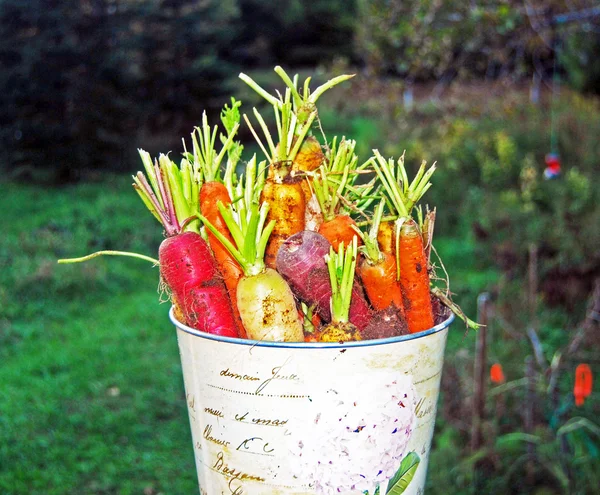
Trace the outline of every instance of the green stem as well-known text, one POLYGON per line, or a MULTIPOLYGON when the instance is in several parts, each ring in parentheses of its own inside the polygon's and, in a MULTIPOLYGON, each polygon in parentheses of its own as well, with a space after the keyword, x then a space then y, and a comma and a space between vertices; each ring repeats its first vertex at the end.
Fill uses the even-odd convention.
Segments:
POLYGON ((332 321, 335 323, 344 323, 348 322, 357 256, 357 239, 355 236, 352 242, 345 250, 343 243, 340 243, 337 254, 331 247, 329 254, 325 257, 327 265, 332 289, 331 306, 332 321))
POLYGON ((211 129, 208 122, 206 112, 203 113, 201 127, 196 127, 192 135, 194 162, 198 164, 202 173, 204 182, 222 181, 220 176, 221 164, 226 153, 228 153, 232 147, 234 139, 239 128, 239 121, 235 123, 235 119, 240 117, 234 101, 233 109, 229 109, 226 105, 222 112, 222 118, 226 123, 229 128, 227 136, 223 138, 223 146, 218 154, 215 147, 218 128, 217 124, 211 129))
POLYGON ((159 261, 151 257, 136 253, 120 251, 108 250, 103 251, 99 251, 82 257, 77 258, 59 259, 58 262, 60 264, 66 264, 84 262, 100 256, 121 256, 137 258, 143 260, 148 261, 152 263, 156 266, 159 266, 159 261))
POLYGON ((259 85, 252 79, 244 73, 240 73, 239 78, 247 84, 256 92, 265 99, 273 106, 280 106, 282 102, 270 94, 259 85))
POLYGON ((315 119, 317 115, 316 111, 313 111, 310 115, 297 134, 297 138, 294 147, 290 150, 288 158, 289 160, 293 161, 296 157, 311 126, 315 119))
POLYGON ((383 256, 380 250, 378 240, 377 238, 383 214, 385 203, 386 202, 382 199, 375 209, 373 215, 372 224, 368 234, 364 235, 357 227, 356 229, 361 235, 364 245, 361 250, 367 260, 372 264, 377 264, 383 260, 383 256))
POLYGON ((377 150, 374 150, 375 158, 373 165, 378 176, 395 210, 395 213, 401 216, 409 216, 415 204, 419 201, 432 185, 429 181, 436 169, 435 163, 428 169, 426 169, 426 162, 423 161, 413 181, 409 184, 408 177, 404 163, 404 153, 394 165, 393 159, 386 161, 377 150))
POLYGON ((382 183, 395 210, 396 215, 407 217, 409 213, 405 205, 406 200, 402 190, 402 186, 398 183, 394 173, 394 164, 392 159, 386 161, 376 149, 374 152, 376 159, 372 162, 376 172, 382 183))
POLYGON ((256 188, 257 177, 261 176, 256 164, 256 156, 246 166, 246 179, 238 184, 238 191, 239 199, 226 207, 221 202, 217 203, 221 215, 234 241, 234 244, 220 232, 203 216, 199 215, 206 228, 211 231, 236 260, 240 265, 247 276, 258 274, 265 269, 264 257, 267 243, 275 224, 274 219, 265 226, 269 207, 268 203, 259 204, 258 194, 256 188))
POLYGON ((295 101, 297 108, 301 104, 302 98, 298 92, 296 86, 289 77, 285 71, 281 66, 275 66, 274 70, 281 78, 287 86, 291 91, 295 101))
POLYGON ((310 102, 314 104, 318 99, 324 92, 340 83, 350 79, 354 77, 354 74, 349 74, 347 75, 341 75, 334 78, 328 81, 319 87, 314 91, 310 97, 310 102))
POLYGON ((358 195, 358 188, 353 188, 351 184, 355 181, 356 175, 354 170, 358 157, 354 152, 356 141, 343 139, 337 146, 337 138, 334 138, 328 160, 320 167, 318 171, 313 177, 313 185, 318 203, 323 214, 323 221, 331 221, 339 212, 341 205, 341 199, 347 195, 352 195, 351 203, 358 195))

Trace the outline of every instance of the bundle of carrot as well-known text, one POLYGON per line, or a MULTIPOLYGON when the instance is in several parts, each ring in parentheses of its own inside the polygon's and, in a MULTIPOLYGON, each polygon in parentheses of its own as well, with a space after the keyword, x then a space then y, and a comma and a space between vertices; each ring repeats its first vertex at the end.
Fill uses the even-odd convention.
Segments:
POLYGON ((431 329, 454 312, 472 328, 477 328, 450 299, 447 281, 444 289, 435 286, 435 265, 431 259, 435 212, 417 205, 430 186, 435 167, 422 164, 414 178, 409 179, 403 156, 397 160, 384 158, 376 149, 366 161, 359 161, 353 140, 334 138, 321 144, 313 132, 321 128, 316 102, 324 92, 353 76, 341 75, 311 91, 309 77, 301 88, 297 76, 291 79, 281 67, 274 68, 286 87, 273 96, 244 73, 239 77, 264 98, 273 111, 276 130, 275 138, 260 111, 253 107, 252 118, 242 115, 264 156, 262 161, 255 155, 246 161, 242 159, 243 147, 235 138, 241 125, 240 102, 233 99, 221 112, 223 131, 209 125, 206 113, 191 137, 191 152, 186 146, 179 166, 165 154, 153 161, 147 152, 140 150, 144 171, 134 176, 134 188, 155 218, 162 224, 166 238, 159 247, 157 260, 147 256, 118 251, 101 251, 81 258, 58 260, 62 263, 83 261, 101 255, 127 255, 151 261, 159 266, 161 282, 170 297, 176 317, 187 325, 209 334, 255 340, 323 342, 341 342, 392 337, 431 329))

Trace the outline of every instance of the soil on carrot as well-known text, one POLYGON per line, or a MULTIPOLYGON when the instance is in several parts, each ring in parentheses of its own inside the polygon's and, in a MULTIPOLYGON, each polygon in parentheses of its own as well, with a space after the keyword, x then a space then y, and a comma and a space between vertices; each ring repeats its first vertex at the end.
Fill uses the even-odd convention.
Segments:
MULTIPOLYGON (((408 328, 405 320, 400 317, 395 309, 391 308, 376 313, 373 317, 371 322, 362 333, 363 340, 379 339, 399 336, 409 334, 408 328)), ((450 316, 451 310, 443 305, 437 298, 432 296, 432 304, 435 326, 446 320, 450 316)))
POLYGON ((436 297, 432 295, 431 298, 432 308, 434 317, 434 321, 435 325, 438 325, 446 320, 450 317, 451 310, 447 307, 436 297))
POLYGON ((405 320, 400 317, 396 308, 394 307, 390 307, 386 309, 375 313, 372 318, 368 326, 363 330, 362 335, 363 340, 379 339, 399 336, 408 334, 408 328, 405 320))

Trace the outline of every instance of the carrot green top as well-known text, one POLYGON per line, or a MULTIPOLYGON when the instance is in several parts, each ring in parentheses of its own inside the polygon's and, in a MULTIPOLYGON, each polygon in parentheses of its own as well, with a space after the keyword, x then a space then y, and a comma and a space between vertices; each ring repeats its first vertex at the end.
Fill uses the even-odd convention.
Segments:
POLYGON ((429 181, 436 168, 435 163, 427 170, 424 160, 412 182, 409 182, 408 176, 404 164, 404 154, 399 158, 395 164, 392 158, 386 161, 381 155, 378 150, 374 150, 375 158, 372 162, 376 172, 383 186, 390 204, 390 208, 394 214, 400 217, 406 217, 410 216, 412 209, 425 193, 432 185, 429 181))
POLYGON ((382 261, 383 256, 379 247, 378 236, 379 229, 383 214, 385 203, 385 199, 381 199, 379 204, 376 206, 373 214, 371 226, 368 233, 364 234, 361 230, 356 229, 364 244, 359 249, 364 255, 368 262, 372 264, 376 264, 382 261))
POLYGON ((348 322, 357 256, 357 239, 355 236, 352 242, 345 250, 343 242, 339 245, 337 253, 331 246, 329 254, 325 257, 329 273, 330 281, 332 289, 331 304, 331 313, 333 322, 344 323, 348 322))
MULTIPOLYGON (((344 81, 354 77, 354 75, 340 75, 326 82, 311 93, 309 85, 311 80, 309 76, 305 81, 303 86, 302 95, 298 90, 298 75, 294 76, 293 81, 281 66, 277 66, 273 69, 281 78, 286 85, 293 98, 293 111, 297 115, 298 119, 296 131, 299 131, 303 125, 307 122, 312 114, 316 112, 316 103, 320 96, 329 89, 344 81)), ((269 93, 243 72, 238 76, 273 106, 280 106, 284 103, 282 97, 277 98, 269 93)))
POLYGON ((266 143, 266 147, 245 114, 244 117, 257 143, 271 164, 277 164, 275 171, 280 177, 276 175, 276 179, 280 180, 287 175, 292 163, 299 151, 304 139, 308 132, 316 116, 316 112, 313 112, 302 126, 297 127, 298 119, 292 110, 291 97, 291 93, 288 88, 283 99, 273 106, 277 130, 278 141, 276 145, 266 123, 258 110, 254 107, 253 112, 263 132, 266 143))
POLYGON ((196 165, 191 165, 188 160, 183 159, 179 168, 167 155, 162 154, 153 162, 148 152, 138 149, 147 175, 140 171, 133 177, 134 181, 133 187, 149 210, 165 229, 167 236, 171 236, 187 230, 198 232, 199 228, 198 222, 195 216, 198 210, 199 192, 201 181, 201 174, 196 165))
POLYGON ((246 180, 238 183, 246 185, 240 190, 241 194, 236 201, 226 207, 220 201, 217 206, 232 236, 234 243, 232 243, 224 236, 204 217, 199 214, 199 217, 207 228, 215 235, 241 266, 246 276, 255 275, 265 270, 264 255, 268 239, 275 225, 275 219, 265 225, 269 207, 265 202, 259 204, 259 192, 256 187, 256 178, 265 165, 262 161, 257 167, 255 155, 246 166, 246 180))
POLYGON ((222 145, 221 151, 217 153, 215 144, 218 130, 217 124, 211 129, 208 123, 206 112, 203 112, 201 126, 195 128, 191 135, 193 149, 192 153, 184 153, 188 160, 192 162, 202 173, 204 182, 221 181, 220 172, 221 164, 226 153, 230 158, 237 157, 236 163, 241 153, 240 144, 233 142, 235 136, 240 125, 240 120, 239 107, 242 103, 232 98, 232 106, 225 105, 221 113, 221 119, 227 131, 227 135, 221 135, 222 145))
POLYGON ((352 209, 362 211, 368 208, 374 196, 372 194, 376 180, 376 177, 369 183, 357 185, 357 179, 362 172, 373 172, 367 169, 371 162, 370 160, 357 167, 358 157, 354 152, 356 141, 342 138, 339 144, 335 136, 328 151, 327 159, 312 176, 314 180, 311 182, 325 222, 331 220, 342 211, 350 213, 352 209))

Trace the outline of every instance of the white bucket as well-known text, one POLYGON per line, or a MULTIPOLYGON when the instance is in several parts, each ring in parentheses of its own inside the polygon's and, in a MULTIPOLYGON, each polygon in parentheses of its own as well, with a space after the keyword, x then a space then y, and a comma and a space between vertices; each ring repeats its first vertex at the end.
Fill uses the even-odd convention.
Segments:
POLYGON ((343 495, 374 494, 377 487, 382 495, 396 483, 401 462, 405 460, 401 473, 409 465, 413 468, 396 487, 395 493, 414 494, 423 493, 431 441, 433 433, 446 338, 453 316, 430 330, 417 334, 393 338, 340 344, 259 342, 214 336, 193 329, 178 322, 171 311, 170 316, 177 330, 200 491, 201 495, 305 495, 328 494, 343 495))

